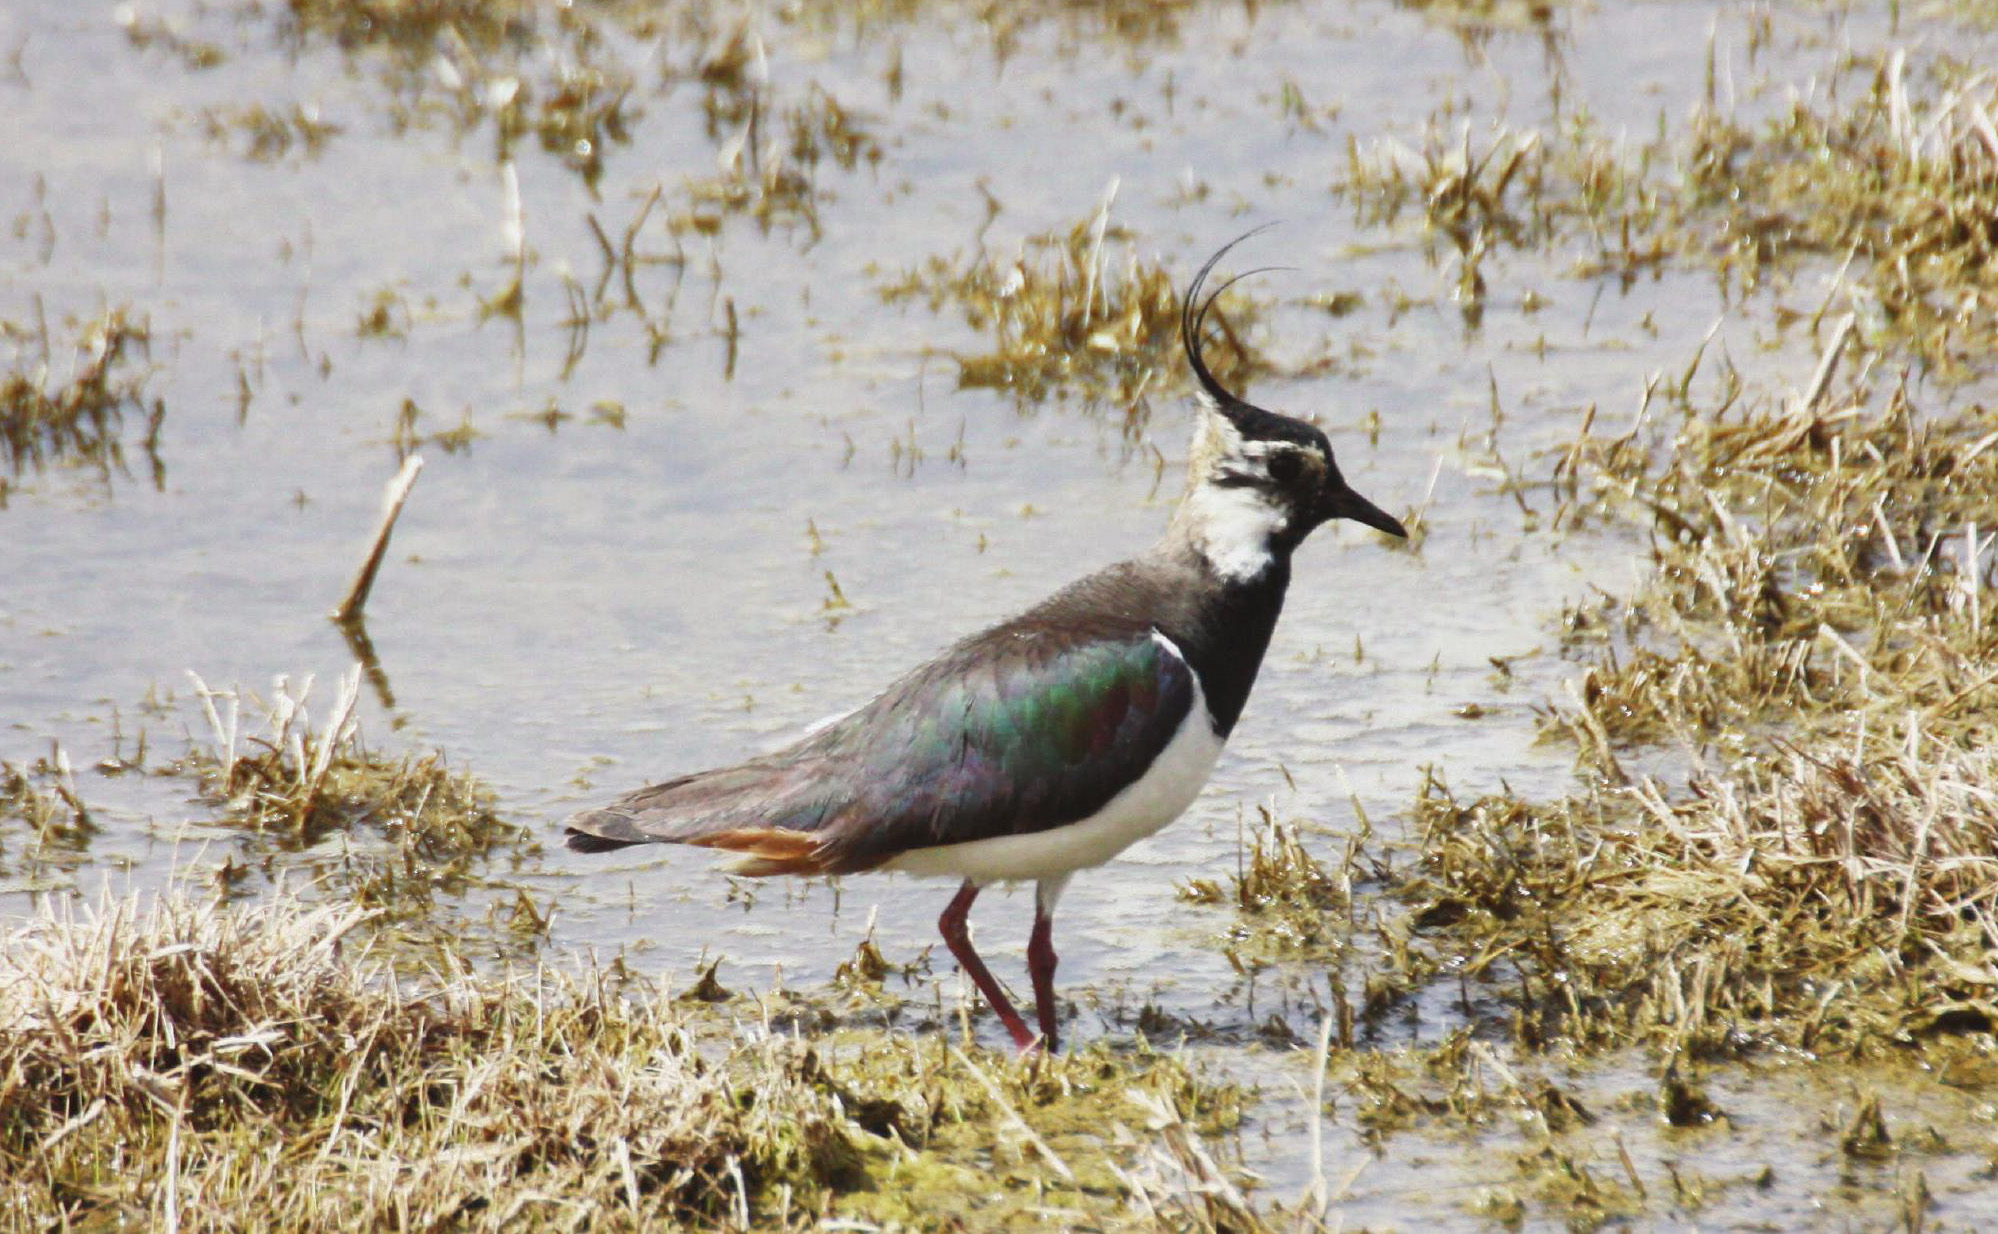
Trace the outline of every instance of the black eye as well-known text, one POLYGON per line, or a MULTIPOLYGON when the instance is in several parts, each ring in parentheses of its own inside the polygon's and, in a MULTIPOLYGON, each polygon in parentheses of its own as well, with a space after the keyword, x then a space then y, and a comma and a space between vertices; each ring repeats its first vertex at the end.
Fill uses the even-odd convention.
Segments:
POLYGON ((1267 468, 1268 474, 1277 484, 1288 485, 1299 479, 1302 469, 1302 461, 1294 451, 1285 451, 1271 455, 1268 461, 1267 468))

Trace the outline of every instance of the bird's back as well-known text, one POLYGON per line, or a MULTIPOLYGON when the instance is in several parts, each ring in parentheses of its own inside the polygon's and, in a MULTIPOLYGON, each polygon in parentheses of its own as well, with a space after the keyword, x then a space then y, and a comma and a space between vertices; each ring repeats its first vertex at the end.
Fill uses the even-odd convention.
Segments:
MULTIPOLYGON (((647 842, 689 843, 740 852, 739 868, 748 873, 842 873, 874 868, 912 850, 1043 831, 1089 818, 1145 772, 1187 721, 1209 725, 1193 666, 1175 637, 1210 640, 1213 622, 1201 620, 1188 565, 1156 553, 1093 573, 1018 616, 964 640, 901 678, 865 706, 784 748, 744 763, 669 780, 569 819, 570 845, 589 852, 647 842)), ((1250 634, 1256 660, 1268 635, 1250 634)))

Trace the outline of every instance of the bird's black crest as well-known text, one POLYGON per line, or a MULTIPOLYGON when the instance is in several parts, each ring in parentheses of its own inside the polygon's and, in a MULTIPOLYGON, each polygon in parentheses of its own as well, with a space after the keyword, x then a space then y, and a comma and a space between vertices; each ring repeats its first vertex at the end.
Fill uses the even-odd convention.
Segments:
POLYGON ((1273 266, 1255 268, 1229 278, 1202 299, 1206 280, 1222 258, 1241 243, 1277 225, 1272 222, 1243 233, 1217 250, 1196 273, 1183 298, 1181 320, 1182 340, 1189 364, 1201 388, 1214 407, 1249 438, 1294 440, 1314 444, 1323 437, 1303 422, 1254 406, 1229 391, 1213 374, 1203 358, 1202 343, 1206 320, 1220 297, 1233 285, 1254 275, 1289 268, 1273 266))
POLYGON ((1236 246, 1276 225, 1272 223, 1248 231, 1225 244, 1211 256, 1195 275, 1183 297, 1181 319, 1182 342, 1191 368, 1202 389, 1221 411, 1232 419, 1240 409, 1250 409, 1249 405, 1225 388, 1213 374, 1205 362, 1202 347, 1202 338, 1207 317, 1222 294, 1236 283, 1255 274, 1265 272, 1276 267, 1257 268, 1231 277, 1202 301, 1202 294, 1206 280, 1220 260, 1236 246))

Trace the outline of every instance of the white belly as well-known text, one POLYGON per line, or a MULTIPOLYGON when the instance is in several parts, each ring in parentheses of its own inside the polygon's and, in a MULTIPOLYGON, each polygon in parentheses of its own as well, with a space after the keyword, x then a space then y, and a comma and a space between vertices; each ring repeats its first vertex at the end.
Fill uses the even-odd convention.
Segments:
POLYGON ((958 877, 979 883, 1036 880, 1055 877, 1104 863, 1135 842, 1155 833, 1183 813, 1208 779, 1225 742, 1214 730, 1197 680, 1188 719, 1139 780, 1126 787, 1096 813, 1084 820, 1034 833, 983 839, 908 851, 880 867, 917 875, 958 877))

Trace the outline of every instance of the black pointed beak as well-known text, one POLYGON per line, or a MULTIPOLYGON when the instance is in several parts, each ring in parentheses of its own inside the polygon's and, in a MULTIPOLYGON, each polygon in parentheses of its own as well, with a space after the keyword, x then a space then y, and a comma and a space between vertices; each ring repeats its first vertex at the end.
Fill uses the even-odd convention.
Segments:
POLYGON ((1328 495, 1323 507, 1327 519, 1343 518, 1359 522, 1387 534, 1406 539, 1407 532, 1399 521, 1347 486, 1341 481, 1328 495))

